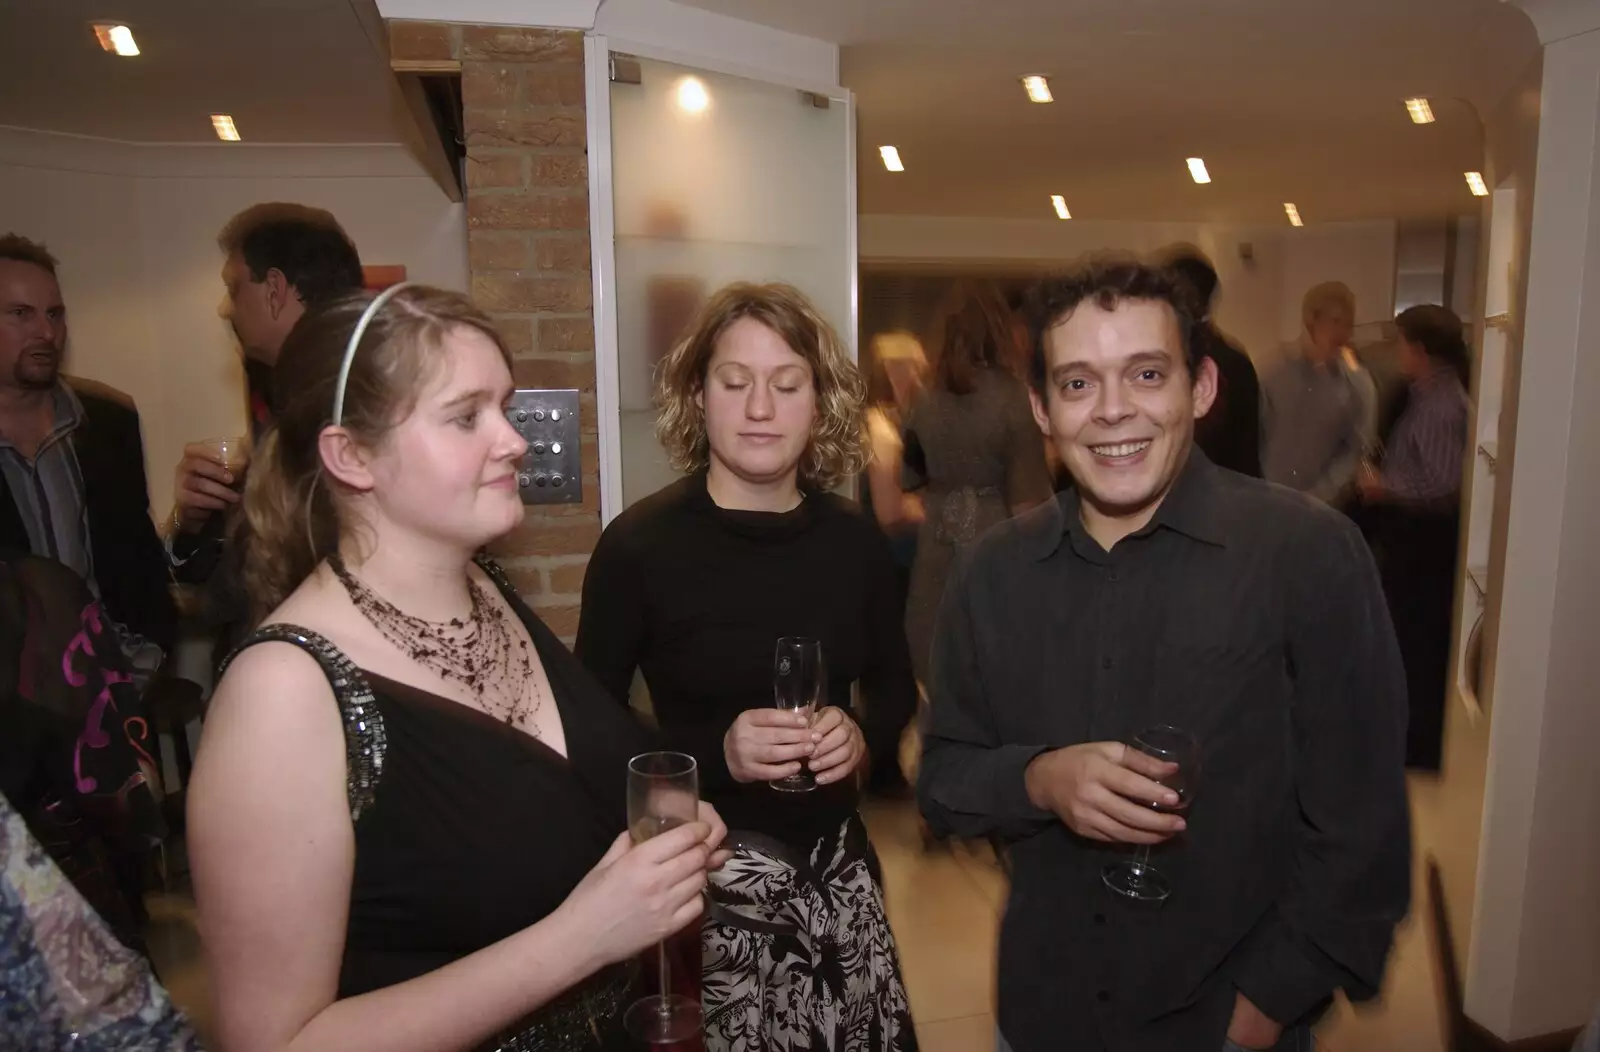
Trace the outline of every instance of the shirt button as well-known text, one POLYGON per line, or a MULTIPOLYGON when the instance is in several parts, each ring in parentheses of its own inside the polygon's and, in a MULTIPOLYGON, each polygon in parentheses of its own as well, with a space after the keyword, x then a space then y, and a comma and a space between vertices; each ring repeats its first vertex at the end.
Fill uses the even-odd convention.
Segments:
POLYGON ((1109 670, 1113 668, 1115 663, 1113 658, 1109 657, 1102 657, 1101 664, 1102 669, 1109 670))
POLYGON ((1117 583, 1119 579, 1117 572, 1113 571, 1109 574, 1109 581, 1112 583, 1117 583))
POLYGON ((1106 914, 1097 912, 1093 916, 1093 920, 1096 925, 1105 925, 1107 921, 1107 917, 1106 914))
POLYGON ((1101 1003, 1109 1003, 1112 999, 1111 991, 1105 990, 1099 990, 1096 995, 1097 1000, 1101 1003))

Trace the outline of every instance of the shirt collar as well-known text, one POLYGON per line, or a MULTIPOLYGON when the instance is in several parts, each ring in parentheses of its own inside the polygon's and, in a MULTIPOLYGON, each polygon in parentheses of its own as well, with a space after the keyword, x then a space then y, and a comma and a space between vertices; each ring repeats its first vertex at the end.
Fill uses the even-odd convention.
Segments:
MULTIPOLYGON (((1224 500, 1219 483, 1220 470, 1196 447, 1192 447, 1187 461, 1149 523, 1130 537, 1142 537, 1164 528, 1182 534, 1202 543, 1225 547, 1227 534, 1224 500)), ((1071 543, 1075 551, 1092 559, 1108 555, 1088 533, 1081 519, 1079 496, 1074 486, 1059 494, 1050 506, 1051 512, 1039 522, 1033 554, 1040 562, 1056 553, 1064 539, 1071 543)))

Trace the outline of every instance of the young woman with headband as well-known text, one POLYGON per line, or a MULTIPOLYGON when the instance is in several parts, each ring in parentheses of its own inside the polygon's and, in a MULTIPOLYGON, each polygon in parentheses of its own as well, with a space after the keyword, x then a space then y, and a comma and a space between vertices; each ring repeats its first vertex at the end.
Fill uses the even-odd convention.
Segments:
POLYGON ((695 920, 723 825, 708 807, 698 821, 632 847, 624 830, 627 759, 651 746, 646 733, 612 703, 479 550, 521 521, 516 469, 526 445, 502 414, 513 387, 506 348, 488 318, 457 293, 404 286, 331 304, 298 322, 275 368, 275 428, 262 443, 246 489, 245 583, 265 623, 234 656, 213 699, 190 793, 189 839, 195 888, 218 1009, 218 1042, 232 1052, 288 1050, 605 1049, 627 1046, 616 1023, 632 999, 624 961, 695 920))

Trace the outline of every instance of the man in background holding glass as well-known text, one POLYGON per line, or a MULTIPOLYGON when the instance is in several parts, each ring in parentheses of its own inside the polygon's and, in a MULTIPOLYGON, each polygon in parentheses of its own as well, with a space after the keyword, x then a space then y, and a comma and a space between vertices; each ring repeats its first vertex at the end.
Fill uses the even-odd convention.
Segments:
POLYGON ((1194 423, 1213 403, 1217 368, 1196 349, 1193 295, 1172 273, 1131 262, 1094 262, 1036 292, 1032 378, 1034 414, 1075 479, 1073 489, 986 535, 950 583, 936 636, 919 800, 936 830, 960 837, 996 835, 1010 842, 1013 884, 1001 934, 998 1007, 1001 1052, 1309 1049, 1309 1028, 1341 987, 1355 1000, 1377 994, 1394 928, 1408 908, 1410 877, 1403 757, 1406 717, 1400 660, 1370 556, 1352 523, 1309 498, 1216 467, 1193 447, 1194 423), (1167 890, 1161 902, 1134 896, 1114 878, 1145 844, 1167 890), (1180 727, 1196 746, 1176 765, 1124 744, 1161 725, 1180 727))
MULTIPOLYGON (((271 422, 271 375, 284 341, 305 311, 361 290, 364 281, 356 247, 330 212, 297 204, 263 203, 237 214, 222 230, 217 240, 225 255, 221 276, 226 289, 220 312, 235 333, 243 353, 253 436, 258 438, 271 422)), ((239 504, 248 457, 245 439, 208 439, 189 444, 176 470, 175 505, 169 524, 167 544, 175 574, 181 583, 207 586, 208 614, 225 632, 244 619, 247 608, 226 543, 228 513, 239 504)))

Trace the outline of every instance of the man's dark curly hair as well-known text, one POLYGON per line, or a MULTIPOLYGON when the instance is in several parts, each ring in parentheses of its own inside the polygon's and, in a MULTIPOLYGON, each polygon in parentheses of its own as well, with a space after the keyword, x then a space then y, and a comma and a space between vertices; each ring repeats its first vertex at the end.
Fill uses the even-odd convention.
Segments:
POLYGON ((1087 301, 1106 311, 1114 310, 1122 301, 1154 301, 1169 304, 1177 318, 1186 363, 1192 377, 1196 374, 1204 343, 1195 337, 1204 312, 1192 285, 1170 268, 1155 266, 1126 257, 1100 256, 1088 258, 1065 273, 1042 280, 1031 292, 1026 310, 1031 342, 1030 380, 1036 392, 1045 393, 1048 368, 1043 336, 1087 301))

